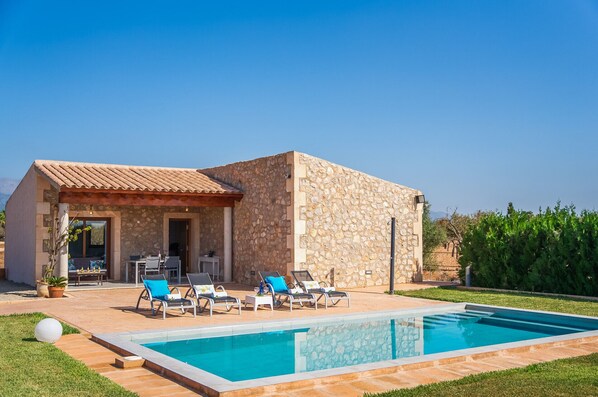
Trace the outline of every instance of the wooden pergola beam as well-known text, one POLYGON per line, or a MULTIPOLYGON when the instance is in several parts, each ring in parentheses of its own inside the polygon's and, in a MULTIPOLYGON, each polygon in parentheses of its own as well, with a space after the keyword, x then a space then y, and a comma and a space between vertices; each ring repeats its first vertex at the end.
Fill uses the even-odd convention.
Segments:
POLYGON ((59 202, 71 204, 103 205, 134 206, 161 206, 184 207, 234 207, 236 201, 242 199, 242 194, 200 194, 153 192, 141 192, 89 191, 79 191, 61 190, 59 194, 59 202))

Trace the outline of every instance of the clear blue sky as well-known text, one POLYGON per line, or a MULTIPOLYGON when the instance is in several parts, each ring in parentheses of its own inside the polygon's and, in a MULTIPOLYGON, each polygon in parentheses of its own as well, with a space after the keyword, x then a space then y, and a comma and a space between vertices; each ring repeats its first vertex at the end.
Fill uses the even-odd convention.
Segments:
POLYGON ((0 0, 0 177, 21 178, 35 158, 202 168, 297 149, 389 180, 423 190, 436 211, 457 207, 462 213, 482 209, 504 209, 510 200, 519 208, 535 210, 560 201, 579 207, 598 210, 598 2, 577 0, 415 1, 173 1, 119 1, 77 2, 0 0))

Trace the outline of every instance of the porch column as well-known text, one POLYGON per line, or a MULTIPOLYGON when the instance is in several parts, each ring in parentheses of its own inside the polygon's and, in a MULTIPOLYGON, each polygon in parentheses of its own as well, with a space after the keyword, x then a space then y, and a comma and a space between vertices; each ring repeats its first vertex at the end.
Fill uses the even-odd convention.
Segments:
MULTIPOLYGON (((69 208, 69 204, 65 203, 58 203, 58 237, 68 233, 69 218, 68 214, 69 208)), ((68 278, 68 243, 60 251, 58 256, 58 260, 59 276, 68 278)))
POLYGON ((224 256, 223 260, 224 270, 224 281, 228 282, 232 281, 232 207, 224 207, 224 256))

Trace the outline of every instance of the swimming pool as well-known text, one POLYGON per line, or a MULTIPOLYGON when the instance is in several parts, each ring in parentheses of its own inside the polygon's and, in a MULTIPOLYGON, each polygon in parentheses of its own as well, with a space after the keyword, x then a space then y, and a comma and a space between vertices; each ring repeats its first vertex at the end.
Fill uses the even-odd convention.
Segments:
POLYGON ((193 379, 213 391, 227 391, 260 385, 293 381, 386 367, 441 358, 588 336, 598 335, 598 318, 564 315, 467 304, 450 304, 412 311, 399 311, 324 317, 305 318, 298 320, 188 329, 99 336, 106 338, 111 344, 155 362, 181 376, 193 379))

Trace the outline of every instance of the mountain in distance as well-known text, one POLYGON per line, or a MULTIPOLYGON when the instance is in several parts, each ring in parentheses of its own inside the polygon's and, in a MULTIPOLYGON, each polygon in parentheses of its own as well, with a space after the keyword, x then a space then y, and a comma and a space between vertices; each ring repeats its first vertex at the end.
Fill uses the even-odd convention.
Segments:
POLYGON ((448 213, 440 211, 430 211, 430 217, 432 221, 448 217, 448 213))
POLYGON ((10 196, 17 186, 19 181, 14 179, 8 178, 0 178, 0 211, 4 209, 7 201, 10 196))
POLYGON ((15 179, 7 178, 0 177, 0 194, 5 194, 9 195, 12 194, 18 185, 19 181, 15 179))

